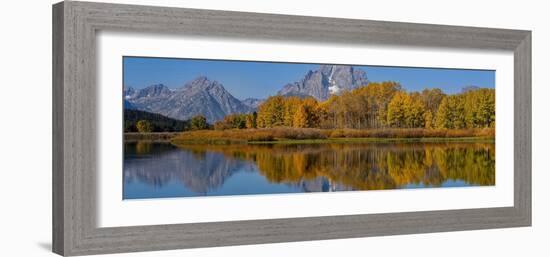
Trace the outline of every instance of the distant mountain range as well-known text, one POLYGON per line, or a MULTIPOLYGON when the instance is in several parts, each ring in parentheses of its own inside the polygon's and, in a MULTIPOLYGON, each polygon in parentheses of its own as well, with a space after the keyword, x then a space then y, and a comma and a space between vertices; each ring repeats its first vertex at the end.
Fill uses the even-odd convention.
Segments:
MULTIPOLYGON (((176 89, 171 89, 161 84, 153 85, 137 90, 131 87, 124 87, 124 108, 140 110, 160 114, 175 119, 186 120, 198 114, 204 115, 210 123, 223 119, 226 115, 234 113, 252 113, 265 99, 248 98, 243 100, 237 99, 226 90, 220 82, 210 80, 202 75, 187 83, 183 87, 176 89)), ((335 94, 368 84, 366 73, 362 70, 347 65, 322 65, 316 70, 311 70, 299 81, 284 85, 278 94, 286 96, 313 97, 319 100, 327 100, 331 94, 335 94)))
POLYGON ((161 114, 168 117, 181 120, 186 120, 198 114, 204 115, 210 123, 222 119, 225 115, 233 113, 249 113, 254 109, 249 107, 233 96, 217 81, 212 81, 207 78, 202 76, 190 81, 181 88, 172 90, 162 84, 154 85, 138 90, 131 88, 125 88, 125 100, 129 102, 135 110, 136 109, 161 114))

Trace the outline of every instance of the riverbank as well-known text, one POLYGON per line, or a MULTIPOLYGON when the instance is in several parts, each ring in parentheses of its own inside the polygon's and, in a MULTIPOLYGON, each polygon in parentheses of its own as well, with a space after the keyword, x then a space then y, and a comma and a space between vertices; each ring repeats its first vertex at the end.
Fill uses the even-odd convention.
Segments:
POLYGON ((251 144, 296 143, 367 142, 437 142, 458 141, 462 142, 469 141, 494 141, 494 137, 495 133, 494 129, 472 129, 458 130, 436 129, 371 129, 367 130, 345 129, 322 129, 300 128, 289 128, 281 127, 279 128, 251 129, 215 130, 203 130, 182 132, 170 139, 173 144, 238 144, 247 143, 251 144))
POLYGON ((150 141, 159 142, 170 142, 172 138, 173 138, 182 132, 155 132, 143 133, 133 132, 127 133, 129 132, 125 133, 124 134, 124 142, 150 141))
POLYGON ((443 143, 447 142, 452 143, 452 142, 461 143, 493 143, 495 138, 481 137, 458 137, 456 138, 338 138, 316 139, 310 139, 288 140, 282 139, 271 141, 250 141, 245 143, 250 144, 315 144, 348 143, 443 143))

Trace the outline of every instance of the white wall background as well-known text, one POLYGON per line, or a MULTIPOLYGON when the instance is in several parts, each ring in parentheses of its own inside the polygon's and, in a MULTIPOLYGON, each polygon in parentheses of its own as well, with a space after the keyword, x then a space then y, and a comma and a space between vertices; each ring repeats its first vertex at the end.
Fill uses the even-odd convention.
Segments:
MULTIPOLYGON (((550 122, 548 116, 550 92, 547 75, 550 68, 550 30, 547 5, 545 1, 462 0, 458 1, 418 0, 413 1, 401 0, 366 1, 362 0, 340 0, 336 1, 304 0, 251 1, 241 0, 179 0, 127 0, 124 2, 143 3, 155 2, 159 5, 175 5, 197 8, 334 17, 506 28, 528 29, 533 31, 533 227, 508 229, 427 234, 336 240, 199 249, 126 254, 116 256, 327 256, 349 255, 394 256, 400 255, 417 256, 550 256, 550 251, 547 244, 550 237, 550 209, 547 197, 550 193, 550 173, 545 150, 549 141, 550 122)), ((55 256, 50 251, 51 241, 51 6, 55 1, 33 0, 3 2, 0 17, 0 95, 0 195, 2 202, 0 213, 0 256, 55 256)))

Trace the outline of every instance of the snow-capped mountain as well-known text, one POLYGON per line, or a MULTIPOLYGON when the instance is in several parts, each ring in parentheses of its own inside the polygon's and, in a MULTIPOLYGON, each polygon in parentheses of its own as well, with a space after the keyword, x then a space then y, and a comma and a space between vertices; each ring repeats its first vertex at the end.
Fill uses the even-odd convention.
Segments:
POLYGON ((311 96, 319 100, 325 100, 329 98, 331 94, 338 94, 344 91, 353 89, 360 86, 368 84, 368 80, 366 74, 363 70, 356 69, 352 66, 346 65, 321 65, 316 71, 310 71, 299 81, 285 85, 278 93, 279 95, 296 96, 311 96))

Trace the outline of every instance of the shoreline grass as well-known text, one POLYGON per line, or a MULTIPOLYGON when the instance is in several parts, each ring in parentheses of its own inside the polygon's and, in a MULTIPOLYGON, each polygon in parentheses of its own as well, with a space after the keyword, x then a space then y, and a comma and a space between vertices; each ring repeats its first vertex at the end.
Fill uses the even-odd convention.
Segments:
POLYGON ((368 142, 379 143, 406 142, 489 142, 494 141, 495 129, 476 129, 454 130, 426 129, 371 129, 367 130, 345 129, 327 129, 293 128, 280 127, 278 128, 256 129, 209 130, 203 130, 182 132, 169 140, 173 144, 245 144, 290 144, 294 143, 298 144, 333 143, 364 143, 368 142))
POLYGON ((123 136, 124 136, 124 142, 150 141, 161 142, 170 142, 172 138, 173 138, 182 132, 150 132, 146 133, 132 132, 125 132, 123 136))
POLYGON ((248 141, 247 144, 319 144, 342 143, 434 143, 457 142, 466 142, 485 143, 489 143, 494 142, 494 138, 484 137, 459 137, 457 138, 338 138, 316 139, 307 139, 289 140, 281 139, 273 141, 248 141))

